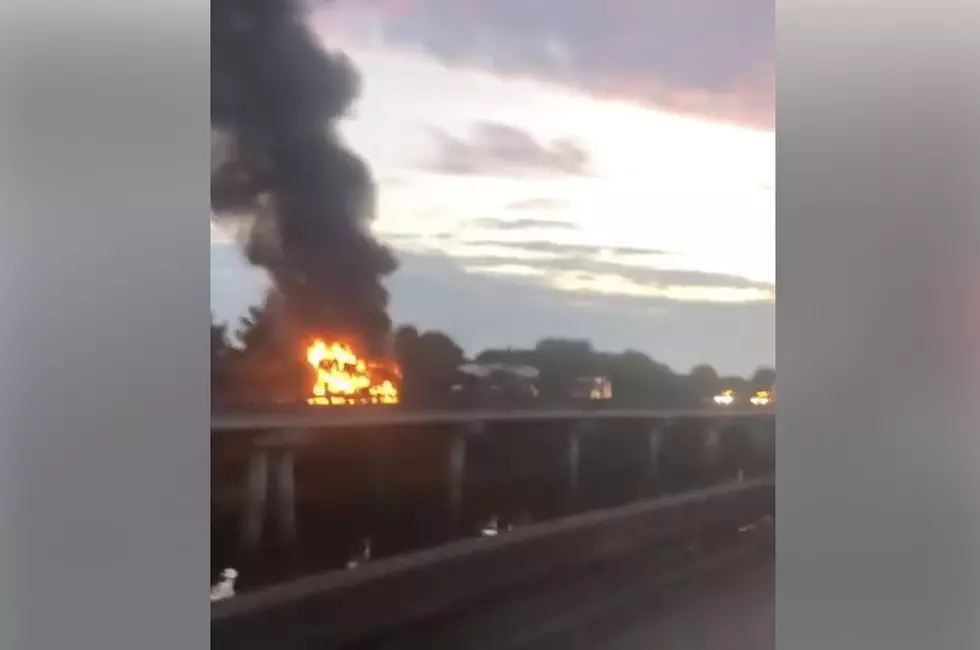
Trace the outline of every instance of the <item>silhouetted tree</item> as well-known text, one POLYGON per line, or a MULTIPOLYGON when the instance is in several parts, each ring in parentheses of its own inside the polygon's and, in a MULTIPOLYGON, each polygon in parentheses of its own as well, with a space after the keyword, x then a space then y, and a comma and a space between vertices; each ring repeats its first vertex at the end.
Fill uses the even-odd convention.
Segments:
POLYGON ((239 347, 234 359, 232 374, 233 391, 237 399, 252 402, 276 401, 281 402, 299 402, 307 397, 313 380, 313 371, 305 361, 305 351, 299 338, 287 335, 287 331, 277 328, 268 301, 261 306, 252 306, 240 320, 237 332, 239 347))
POLYGON ((573 385, 577 378, 597 375, 597 359, 594 349, 589 341, 585 340, 547 338, 538 342, 534 350, 534 363, 540 371, 539 390, 542 397, 547 400, 566 400, 571 393, 573 385))
POLYGON ((394 347, 396 358, 401 361, 406 359, 412 354, 419 336, 419 332, 414 326, 408 325, 404 325, 397 329, 394 336, 394 347))
POLYGON ((597 373, 609 378, 613 387, 612 403, 618 406, 644 408, 675 405, 678 398, 678 383, 676 375, 665 365, 657 363, 643 353, 631 349, 619 354, 610 354, 602 355, 597 373))
MULTIPOLYGON (((477 363, 535 367, 539 374, 535 380, 536 396, 515 391, 543 406, 574 404, 574 383, 581 377, 607 377, 612 383, 612 399, 598 404, 626 408, 693 408, 727 387, 745 400, 754 390, 771 386, 775 380, 775 370, 760 367, 750 379, 733 376, 720 377, 710 365, 698 365, 687 374, 679 374, 636 349, 613 353, 596 351, 588 340, 545 338, 529 349, 510 348, 485 350, 476 356, 477 363)), ((278 329, 268 303, 251 307, 238 323, 236 347, 228 343, 227 328, 212 321, 212 367, 225 373, 221 381, 230 385, 237 396, 262 401, 290 396, 298 400, 306 397, 313 374, 297 341, 291 340, 278 329)), ((480 393, 480 383, 508 383, 499 372, 494 379, 478 380, 464 376, 459 367, 467 361, 464 351, 449 335, 438 331, 420 331, 413 325, 404 325, 395 331, 392 342, 393 353, 402 371, 401 403, 411 406, 439 408, 458 403, 483 403, 454 396, 453 385, 468 385, 467 395, 480 393)), ((501 407, 511 403, 507 397, 500 402, 501 407)), ((219 376, 213 373, 213 385, 219 376)))
POLYGON ((750 381, 750 382, 754 389, 759 390, 770 389, 775 385, 776 377, 776 373, 775 369, 767 367, 759 367, 754 373, 750 381))
POLYGON ((735 376, 726 376, 721 378, 722 386, 727 389, 733 390, 736 396, 744 397, 752 394, 754 390, 750 381, 746 378, 735 376))
POLYGON ((541 340, 533 349, 491 349, 480 353, 475 360, 481 363, 498 363, 535 366, 541 374, 536 382, 541 403, 570 402, 573 383, 579 377, 602 376, 609 378, 612 384, 612 398, 608 404, 623 407, 647 408, 656 407, 695 408, 727 387, 743 397, 750 392, 750 383, 742 377, 722 377, 709 365, 698 365, 688 374, 677 374, 669 367, 636 350, 627 350, 621 353, 597 352, 588 341, 549 338, 541 340))
POLYGON ((465 360, 465 355, 461 347, 450 337, 442 332, 432 331, 421 333, 413 326, 403 326, 396 331, 394 345, 396 356, 402 371, 401 399, 403 403, 411 405, 442 406, 446 405, 453 385, 458 382, 459 376, 458 368, 465 360))
POLYGON ((239 326, 236 333, 241 345, 242 350, 248 354, 268 353, 274 347, 273 326, 272 319, 266 307, 250 306, 246 314, 239 319, 239 326))
POLYGON ((702 364, 693 368, 689 374, 692 389, 697 393, 699 400, 709 398, 719 393, 723 390, 730 387, 725 385, 714 368, 710 365, 702 364))

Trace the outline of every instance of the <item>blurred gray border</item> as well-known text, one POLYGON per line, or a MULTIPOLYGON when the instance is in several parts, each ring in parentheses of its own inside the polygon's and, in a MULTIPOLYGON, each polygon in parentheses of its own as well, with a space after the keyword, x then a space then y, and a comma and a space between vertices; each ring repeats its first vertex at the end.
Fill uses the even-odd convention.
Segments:
POLYGON ((976 403, 980 349, 980 280, 977 258, 980 217, 977 188, 980 183, 980 77, 977 73, 980 4, 964 2, 852 3, 805 0, 778 4, 777 216, 777 355, 780 389, 777 422, 777 647, 798 650, 980 648, 980 491, 980 420, 976 403))
POLYGON ((208 647, 209 491, 208 319, 209 299, 209 7, 207 3, 35 2, 17 0, 0 5, 0 194, 2 204, 0 350, 0 647, 12 650, 189 650, 208 647))

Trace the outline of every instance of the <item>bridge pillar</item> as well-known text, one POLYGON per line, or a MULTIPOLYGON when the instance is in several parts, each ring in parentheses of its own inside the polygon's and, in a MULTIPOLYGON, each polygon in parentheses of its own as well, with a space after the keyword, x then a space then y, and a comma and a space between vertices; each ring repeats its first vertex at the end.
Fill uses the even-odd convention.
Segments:
POLYGON ((296 508, 295 461, 293 449, 285 448, 279 451, 276 463, 275 470, 277 505, 277 518, 279 538, 282 543, 286 545, 296 544, 298 538, 296 508))
POLYGON ((464 496, 464 481, 465 477, 467 444, 468 438, 484 432, 485 422, 479 421, 465 424, 458 430, 453 432, 448 455, 449 485, 448 504, 450 521, 454 531, 457 527, 462 513, 464 496))
POLYGON ((772 427, 769 420, 763 417, 754 422, 750 430, 750 437, 752 445, 752 467, 757 471, 764 470, 772 470, 771 466, 774 461, 774 446, 775 442, 774 437, 775 432, 772 427))
POLYGON ((264 529, 269 488, 269 450, 263 447, 255 446, 250 451, 246 484, 246 490, 241 537, 243 546, 249 550, 261 544, 264 529))
POLYGON ((718 467, 721 460, 722 436, 722 432, 729 426, 730 422, 728 418, 713 418, 708 420, 707 427, 704 438, 704 465, 708 472, 714 472, 718 467))
POLYGON ((578 495, 580 483, 580 470, 581 438, 594 428, 594 422, 590 420, 581 420, 573 425, 567 438, 566 457, 566 488, 569 504, 573 504, 578 495))
POLYGON ((652 423, 648 432, 648 453, 649 457, 647 469, 647 477, 649 481, 655 480, 659 475, 661 468, 661 451, 663 443, 664 433, 668 425, 667 421, 652 423))
POLYGON ((388 439, 382 435, 372 439, 372 447, 371 470, 373 474, 373 493, 374 507, 377 512, 383 512, 389 496, 389 483, 390 479, 389 474, 391 470, 389 457, 390 447, 388 439))
POLYGON ((243 546, 249 551, 262 544, 269 517, 269 499, 275 497, 273 520, 279 542, 287 545, 295 543, 298 539, 296 509, 295 458, 294 448, 307 432, 300 430, 275 432, 268 437, 253 444, 250 451, 246 485, 245 506, 241 536, 243 546))

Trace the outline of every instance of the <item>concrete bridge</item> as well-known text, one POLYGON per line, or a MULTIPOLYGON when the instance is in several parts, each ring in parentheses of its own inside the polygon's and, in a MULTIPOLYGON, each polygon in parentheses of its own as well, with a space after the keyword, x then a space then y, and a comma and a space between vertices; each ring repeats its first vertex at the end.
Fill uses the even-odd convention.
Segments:
MULTIPOLYGON (((411 466, 434 480, 421 509, 399 521, 400 528, 447 526, 425 544, 373 559, 352 571, 333 565, 265 579, 255 589, 213 606, 213 648, 323 648, 382 643, 381 647, 482 647, 474 640, 488 638, 488 615, 495 631, 511 630, 513 638, 526 638, 528 625, 515 623, 528 608, 519 604, 530 592, 539 591, 537 622, 561 636, 563 611, 623 598, 630 593, 651 594, 669 566, 672 571, 689 564, 690 583, 705 564, 753 565, 750 575, 721 582, 720 590, 754 589, 759 616, 766 616, 769 593, 759 587, 759 576, 772 569, 756 550, 745 556, 745 534, 774 513, 774 409, 445 411, 415 412, 398 408, 343 409, 329 407, 215 415, 212 419, 212 449, 234 448, 243 462, 237 495, 237 559, 273 545, 279 558, 290 556, 292 549, 324 549, 313 530, 320 515, 299 507, 305 498, 321 504, 323 492, 356 493, 357 489, 330 486, 363 474, 367 499, 336 497, 357 504, 347 510, 385 510, 412 487, 411 466), (488 538, 463 524, 487 502, 486 511, 547 491, 552 507, 543 515, 501 529, 488 538), (304 473, 296 470, 308 454, 325 458, 354 446, 367 465, 341 464, 332 472, 309 460, 304 473), (384 457, 408 459, 409 475, 372 461, 384 457), (575 583, 580 596, 573 605, 560 605, 575 583), (522 487, 510 501, 498 496, 521 480, 522 487), (604 494, 605 487, 614 483, 623 489, 604 494), (406 625, 417 639, 404 641, 406 625)), ((381 531, 381 522, 349 516, 338 520, 381 531)), ((717 590, 689 601, 695 610, 720 597, 717 590)), ((539 640, 525 647, 551 647, 539 640)), ((608 629, 627 630, 620 621, 608 629)))

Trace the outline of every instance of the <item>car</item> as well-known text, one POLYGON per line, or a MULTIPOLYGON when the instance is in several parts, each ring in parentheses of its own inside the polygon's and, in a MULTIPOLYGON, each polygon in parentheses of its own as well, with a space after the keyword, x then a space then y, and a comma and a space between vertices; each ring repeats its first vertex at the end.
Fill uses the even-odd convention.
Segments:
POLYGON ((733 405, 735 401, 734 391, 730 389, 726 389, 719 394, 714 396, 712 399, 713 403, 718 406, 725 406, 725 407, 733 405))

